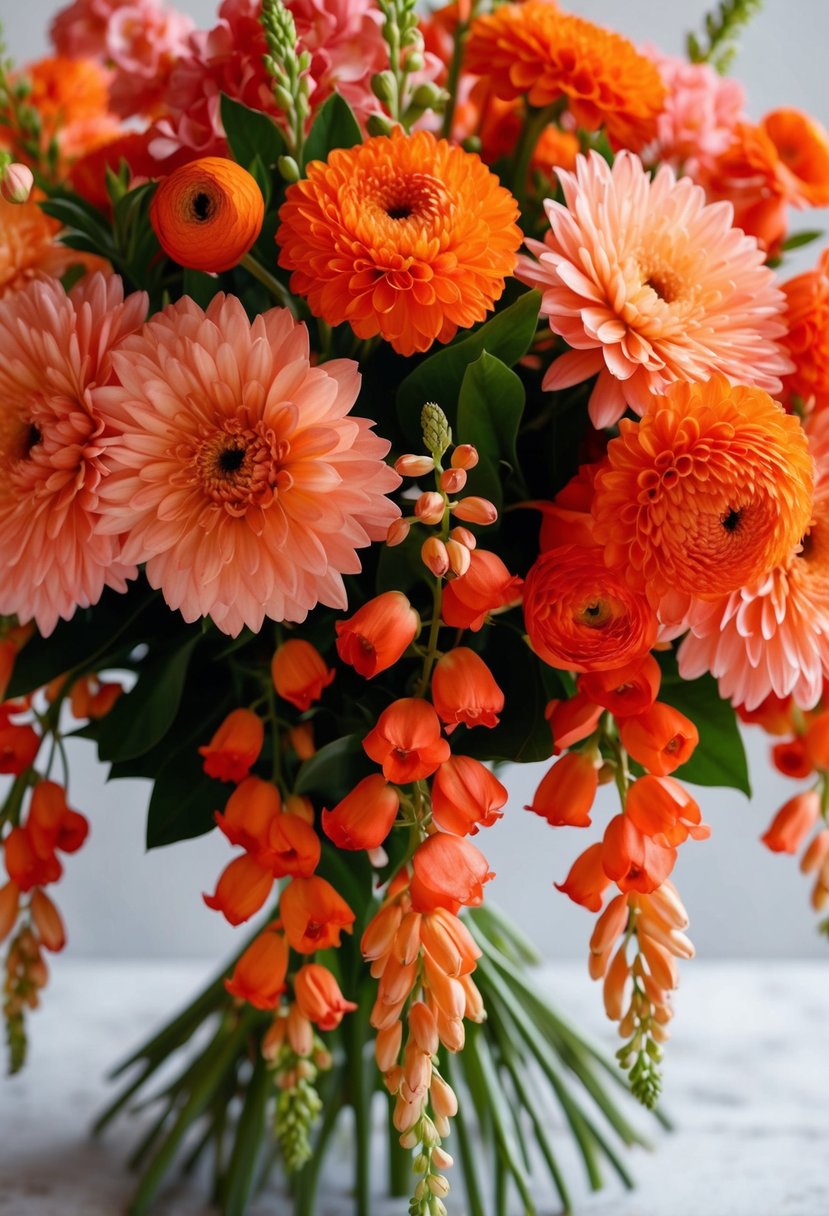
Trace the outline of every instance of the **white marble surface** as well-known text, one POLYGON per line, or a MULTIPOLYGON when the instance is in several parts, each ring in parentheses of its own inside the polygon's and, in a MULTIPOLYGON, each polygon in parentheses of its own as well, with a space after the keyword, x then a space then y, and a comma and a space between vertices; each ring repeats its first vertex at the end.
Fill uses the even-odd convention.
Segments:
MULTIPOLYGON (((674 1135, 655 1134, 656 1152, 631 1152, 628 1161, 640 1185, 628 1194, 611 1182, 606 1191, 591 1197, 583 1186, 578 1162, 563 1151, 576 1202, 575 1216, 826 1216, 829 1210, 829 987, 826 968, 817 962, 688 963, 665 1067, 665 1106, 678 1127, 674 1135)), ((20 1077, 0 1080, 0 1216, 117 1216, 125 1211, 132 1183, 122 1164, 137 1136, 136 1120, 122 1120, 100 1141, 90 1140, 87 1129, 108 1095, 103 1071, 193 992, 205 975, 204 962, 114 963, 57 959, 43 1009, 31 1018, 32 1045, 29 1066, 20 1077)), ((547 969, 551 987, 570 1017, 613 1049, 614 1039, 600 1012, 600 994, 575 963, 561 963, 547 969)), ((208 1216, 200 1186, 192 1183, 168 1188, 157 1204, 155 1216, 208 1216)), ((345 1216, 353 1209, 342 1177, 349 1150, 345 1128, 337 1146, 340 1163, 316 1216, 345 1216)), ((280 1216, 288 1209, 285 1199, 266 1193, 254 1204, 250 1216, 280 1216)), ((377 1197, 376 1216, 405 1216, 406 1202, 388 1203, 377 1197)), ((553 1216, 558 1207, 551 1196, 539 1195, 539 1216, 553 1216)), ((463 1216, 462 1186, 452 1196, 451 1216, 463 1216)))

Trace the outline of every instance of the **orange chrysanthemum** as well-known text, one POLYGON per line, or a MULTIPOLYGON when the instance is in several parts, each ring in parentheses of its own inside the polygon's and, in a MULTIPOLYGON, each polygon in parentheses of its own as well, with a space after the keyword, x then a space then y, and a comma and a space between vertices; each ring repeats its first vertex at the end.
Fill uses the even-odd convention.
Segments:
POLYGON ((62 245, 55 238, 61 225, 45 216, 34 195, 25 203, 13 204, 0 199, 0 297, 25 286, 28 281, 39 275, 61 276, 72 266, 81 265, 90 269, 106 267, 107 263, 93 255, 79 252, 62 245))
POLYGON ((783 380, 787 399, 793 396, 799 397, 807 409, 823 410, 829 403, 829 250, 824 250, 816 267, 782 284, 786 299, 785 319, 789 330, 783 341, 794 366, 794 372, 783 380))
POLYGON ((521 235, 516 223, 518 204, 477 156, 421 130, 410 137, 397 128, 390 137, 378 136, 352 149, 332 151, 327 162, 311 162, 306 179, 288 188, 277 238, 280 265, 292 271, 291 290, 307 298, 312 312, 332 325, 348 322, 360 338, 383 337, 402 355, 427 350, 436 339, 446 343, 461 329, 481 321, 503 293, 505 278, 513 271, 521 235))
POLYGON ((717 375, 705 384, 674 383, 640 422, 621 420, 620 435, 607 446, 608 467, 598 473, 593 507, 596 539, 605 544, 605 558, 610 566, 626 566, 629 581, 656 602, 672 592, 679 593, 668 607, 668 614, 682 613, 681 596, 712 600, 755 581, 789 556, 808 527, 811 515, 814 466, 801 425, 760 389, 730 386, 726 378, 717 375))
POLYGON ((621 36, 574 15, 561 12, 551 0, 528 0, 520 4, 504 4, 491 14, 480 16, 473 22, 466 52, 465 70, 487 78, 495 95, 505 99, 525 97, 531 105, 542 107, 565 96, 579 126, 594 130, 604 125, 616 146, 639 148, 656 136, 656 121, 667 93, 656 65, 621 36))

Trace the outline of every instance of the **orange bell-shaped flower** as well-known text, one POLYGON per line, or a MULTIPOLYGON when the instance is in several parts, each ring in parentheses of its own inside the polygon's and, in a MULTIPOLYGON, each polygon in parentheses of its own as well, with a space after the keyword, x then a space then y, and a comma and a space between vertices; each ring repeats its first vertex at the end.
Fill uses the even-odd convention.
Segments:
POLYGON ((591 735, 596 729, 602 713, 602 707, 580 692, 566 700, 553 699, 546 705, 545 716, 550 725, 556 755, 591 735))
POLYGON ((603 894, 610 881, 602 863, 603 847, 600 842, 590 846, 576 858, 564 882, 554 884, 556 888, 566 894, 570 899, 596 913, 601 909, 603 894))
POLYGON ((671 706, 657 701, 645 712, 634 717, 619 720, 619 731, 622 744, 632 757, 652 774, 665 777, 686 762, 692 755, 699 741, 698 729, 690 720, 671 706))
POLYGON ((658 694, 661 681, 661 668, 651 654, 647 654, 621 667, 607 671, 586 672, 579 675, 577 682, 578 690, 595 703, 618 717, 627 717, 645 712, 652 706, 658 694))
POLYGON ((230 994, 260 1009, 273 1009, 278 1005, 280 994, 284 991, 289 955, 287 942, 283 934, 270 927, 255 938, 236 963, 232 976, 225 980, 225 987, 230 994))
POLYGON ((451 756, 435 773, 431 791, 433 820, 444 831, 460 836, 477 834, 480 826, 488 827, 502 817, 501 808, 507 803, 508 793, 505 787, 486 766, 476 759, 466 756, 451 756))
POLYGON ((331 810, 324 809, 322 813, 322 829, 337 847, 349 850, 373 849, 381 846, 386 839, 396 818, 399 807, 399 796, 395 787, 387 783, 381 774, 373 774, 359 782, 352 791, 331 810))
POLYGON ((322 695, 322 690, 332 682, 335 676, 334 669, 328 669, 318 649, 303 639, 290 639, 277 648, 272 660, 271 669, 274 686, 279 696, 288 701, 303 713, 322 695))
POLYGON ((420 617, 403 593, 389 590, 364 604, 350 619, 335 624, 338 654, 343 661, 353 666, 360 675, 369 679, 394 665, 402 656, 420 631, 420 617))
POLYGON ((13 724, 6 715, 2 714, 0 718, 0 773, 20 776, 33 764, 38 752, 41 741, 40 735, 28 724, 13 724))
POLYGON ((620 814, 612 818, 606 829, 601 847, 601 862, 607 876, 618 885, 622 892, 636 891, 647 894, 659 887, 668 877, 673 869, 676 859, 676 848, 660 845, 651 837, 643 834, 628 815, 620 814))
POLYGON ((798 794, 784 804, 777 813, 773 821, 761 840, 771 851, 795 854, 817 823, 820 815, 820 797, 817 790, 812 789, 798 794))
POLYGON ((593 756, 586 752, 571 751, 559 759, 543 777, 531 804, 524 807, 546 819, 551 826, 564 826, 585 827, 591 824, 589 813, 594 803, 598 787, 598 770, 593 756))
POLYGON ((297 1005, 304 1016, 324 1031, 332 1030, 340 1024, 345 1013, 355 1011, 358 1005, 345 999, 334 976, 328 968, 319 964, 311 963, 302 966, 297 973, 294 982, 294 993, 297 1005))
POLYGON ((458 647, 442 655, 435 667, 432 679, 432 697, 434 706, 450 734, 461 722, 468 727, 478 726, 495 727, 499 721, 498 715, 504 707, 504 695, 485 662, 470 648, 458 647))
POLYGON ((275 784, 255 777, 248 777, 239 784, 228 800, 223 813, 216 812, 214 818, 219 828, 231 843, 241 847, 255 858, 266 846, 271 822, 282 813, 282 798, 275 784))
POLYGON ((66 791, 58 784, 52 781, 41 781, 35 787, 32 794, 26 829, 37 856, 44 859, 53 854, 56 849, 70 853, 77 851, 85 841, 89 828, 88 822, 84 816, 68 807, 66 800, 66 791))
POLYGON ((424 700, 417 698, 403 698, 392 703, 381 715, 375 727, 364 739, 363 746, 369 757, 382 766, 384 775, 388 781, 404 784, 428 777, 448 758, 450 751, 448 742, 442 737, 440 722, 434 708, 424 700))
POLYGON ((470 563, 467 572, 447 583, 443 591, 441 615, 445 624, 455 628, 470 629, 475 633, 482 628, 489 613, 514 602, 518 602, 521 596, 522 580, 512 575, 499 557, 488 550, 475 549, 470 555, 470 563))
POLYGON ((233 711, 225 718, 213 736, 209 744, 198 749, 200 755, 204 757, 204 769, 208 776, 224 781, 240 783, 247 778, 251 767, 260 756, 264 740, 264 724, 258 715, 247 709, 241 708, 233 711))
POLYGON ((321 949, 339 946, 342 931, 351 932, 356 916, 331 884, 317 876, 305 878, 293 878, 282 893, 280 901, 280 913, 288 940, 292 948, 301 954, 309 954, 321 949))
POLYGON ((494 877, 483 854, 465 838, 436 832, 417 847, 412 860, 414 875, 410 889, 414 911, 427 912, 440 907, 456 913, 461 906, 479 906, 483 901, 483 885, 494 877))
POLYGON ((204 893, 203 898, 206 905, 212 909, 221 911, 230 924, 237 925, 247 920, 261 908, 270 894, 274 880, 273 874, 246 854, 231 861, 220 876, 215 893, 211 896, 204 893))
POLYGON ((647 774, 630 784, 625 804, 625 814, 642 834, 651 838, 662 847, 682 844, 690 836, 695 839, 707 839, 710 835, 710 828, 701 822, 700 807, 683 786, 671 776, 659 777, 647 774))

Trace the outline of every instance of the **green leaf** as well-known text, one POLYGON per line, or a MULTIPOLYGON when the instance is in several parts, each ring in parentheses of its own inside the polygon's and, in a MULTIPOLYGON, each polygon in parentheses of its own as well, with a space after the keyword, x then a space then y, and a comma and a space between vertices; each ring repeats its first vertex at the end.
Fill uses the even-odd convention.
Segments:
POLYGON ((235 160, 243 167, 250 171, 258 157, 261 164, 272 167, 286 151, 285 140, 280 130, 268 115, 249 107, 223 93, 221 99, 221 118, 228 144, 235 160))
POLYGON ((295 786, 295 792, 302 794, 314 794, 331 802, 338 801, 366 774, 368 764, 362 746, 361 738, 355 735, 348 735, 325 745, 300 767, 295 786))
POLYGON ((348 149, 362 142, 362 133, 358 122, 351 108, 341 95, 333 93, 322 106, 316 116, 303 149, 303 162, 306 167, 313 160, 326 160, 331 151, 339 148, 348 149))
POLYGON ((412 450, 419 451, 422 445, 420 418, 423 405, 431 400, 441 406, 453 427, 457 428, 457 402, 467 368, 486 351, 508 367, 516 363, 528 350, 535 334, 541 297, 539 291, 528 291, 474 332, 424 360, 400 385, 397 396, 398 418, 412 450))
POLYGON ((459 393, 455 442, 473 442, 479 454, 479 464, 469 472, 466 492, 490 499, 500 510, 503 500, 503 481, 512 478, 520 483, 520 468, 516 451, 516 440, 525 402, 524 387, 519 377, 498 358, 486 351, 466 368, 459 393))
POLYGON ((705 786, 725 786, 738 789, 751 798, 751 792, 745 751, 734 709, 720 697, 716 681, 708 674, 691 681, 682 680, 677 671, 674 655, 664 660, 663 677, 659 699, 679 710, 695 724, 699 732, 700 741, 691 759, 679 768, 674 775, 677 779, 705 786))
POLYGON ((823 237, 824 234, 822 230, 804 230, 790 235, 782 244, 780 248, 784 252, 804 246, 815 241, 823 237))
POLYGON ((174 752, 156 773, 148 813, 146 833, 146 845, 149 850, 206 834, 215 827, 213 813, 224 805, 228 798, 229 786, 209 777, 204 772, 201 758, 194 747, 188 747, 174 752))
POLYGON ((406 594, 423 582, 426 571, 421 556, 421 550, 426 534, 421 527, 413 527, 403 542, 394 546, 383 545, 380 550, 377 571, 377 593, 394 590, 406 594))
POLYGON ((222 1216, 244 1216, 253 1197, 261 1170, 267 1136, 268 1103, 275 1090, 274 1076, 261 1054, 256 1059, 252 1075, 248 1082, 243 1108, 235 1131, 232 1154, 222 1189, 222 1216))
POLYGON ((190 297, 203 308, 207 308, 212 299, 221 289, 221 283, 218 276, 209 274, 202 271, 185 268, 183 272, 183 294, 190 297))

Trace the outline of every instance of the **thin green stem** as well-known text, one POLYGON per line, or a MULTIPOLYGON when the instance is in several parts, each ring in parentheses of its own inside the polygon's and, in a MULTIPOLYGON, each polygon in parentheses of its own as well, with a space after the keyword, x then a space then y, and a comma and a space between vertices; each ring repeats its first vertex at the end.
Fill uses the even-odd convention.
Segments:
POLYGON ((522 211, 525 209, 529 171, 532 155, 540 137, 546 127, 560 116, 566 106, 566 98, 560 98, 547 106, 539 109, 528 107, 520 138, 516 150, 511 173, 512 191, 521 206, 522 211))
POLYGON ((442 136, 447 139, 451 137, 456 105, 457 90, 463 59, 465 44, 469 29, 469 22, 459 22, 455 29, 453 51, 449 66, 446 83, 447 99, 444 112, 442 126, 442 136))
POLYGON ((287 308, 295 318, 297 315, 295 302, 285 286, 253 257, 251 253, 246 253, 239 263, 271 293, 281 306, 287 308))

